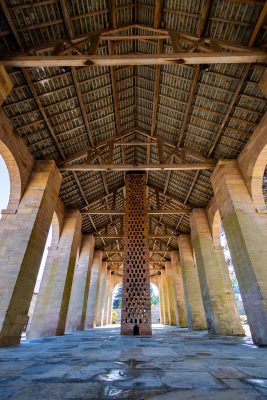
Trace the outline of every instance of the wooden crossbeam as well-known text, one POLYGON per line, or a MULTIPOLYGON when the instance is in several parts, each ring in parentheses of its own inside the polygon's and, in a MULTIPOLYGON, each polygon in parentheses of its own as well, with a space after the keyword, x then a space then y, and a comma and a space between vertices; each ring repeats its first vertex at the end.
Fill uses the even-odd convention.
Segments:
MULTIPOLYGON (((158 209, 156 210, 148 210, 147 214, 150 215, 189 215, 191 211, 182 209, 184 210, 179 209, 175 210, 166 209, 160 210, 162 209, 158 209)), ((93 209, 81 213, 84 215, 124 215, 126 211, 122 210, 111 209, 109 210, 98 210, 93 209)))
MULTIPOLYGON (((125 237, 124 235, 112 234, 97 234, 99 235, 94 235, 95 238, 112 239, 124 239, 125 237)), ((168 239, 171 237, 177 237, 177 235, 173 234, 164 234, 166 235, 158 234, 154 234, 150 233, 152 234, 148 234, 148 238, 151 239, 168 239)))
POLYGON ((136 54, 114 55, 81 55, 59 56, 9 56, 0 58, 0 64, 6 67, 26 67, 30 68, 39 67, 59 67, 76 66, 80 67, 85 66, 96 66, 151 65, 182 64, 188 65, 195 64, 236 64, 259 63, 267 63, 267 53, 262 50, 248 50, 246 51, 218 52, 178 53, 168 55, 166 54, 136 54))
POLYGON ((89 171, 167 171, 171 170, 175 171, 188 170, 207 170, 215 168, 215 163, 211 162, 201 163, 186 163, 174 164, 176 163, 170 164, 142 164, 138 165, 126 164, 92 164, 70 165, 64 166, 59 169, 62 171, 84 171, 82 172, 89 171))
MULTIPOLYGON (((171 250, 159 250, 149 249, 149 252, 155 254, 169 255, 171 254, 171 250)), ((103 250, 103 252, 112 255, 110 254, 115 255, 123 255, 123 251, 117 250, 103 250)))

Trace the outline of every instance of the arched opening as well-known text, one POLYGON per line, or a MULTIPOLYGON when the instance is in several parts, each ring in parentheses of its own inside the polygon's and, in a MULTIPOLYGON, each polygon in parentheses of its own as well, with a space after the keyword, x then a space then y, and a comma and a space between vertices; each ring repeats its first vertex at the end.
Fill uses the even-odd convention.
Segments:
POLYGON ((267 203, 267 144, 261 151, 253 167, 251 175, 251 196, 254 204, 257 210, 262 210, 267 208, 266 201, 267 203))
POLYGON ((118 283, 114 288, 112 300, 112 324, 120 324, 121 322, 121 316, 122 296, 122 283, 118 283))
POLYGON ((150 283, 150 289, 151 309, 151 320, 152 324, 159 324, 160 322, 160 299, 159 290, 156 284, 152 283, 150 283))
MULTIPOLYGON (((0 185, 1 189, 0 202, 0 211, 7 208, 9 202, 10 196, 10 178, 8 169, 6 164, 2 156, 0 154, 0 185)), ((0 219, 2 218, 2 214, 0 214, 0 219)))

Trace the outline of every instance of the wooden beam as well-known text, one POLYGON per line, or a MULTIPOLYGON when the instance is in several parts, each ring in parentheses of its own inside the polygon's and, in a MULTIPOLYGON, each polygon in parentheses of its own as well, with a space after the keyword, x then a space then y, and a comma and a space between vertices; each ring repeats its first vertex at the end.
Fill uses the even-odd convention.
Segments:
MULTIPOLYGON (((124 235, 112 234, 97 234, 99 235, 94 235, 95 238, 112 239, 124 239, 125 237, 124 235)), ((177 237, 177 235, 175 234, 164 234, 166 235, 158 234, 154 234, 150 233, 152 234, 148 234, 148 238, 151 239, 155 239, 153 238, 160 239, 169 239, 169 237, 177 237)))
POLYGON ((211 4, 211 0, 204 0, 203 6, 200 17, 199 26, 197 31, 196 36, 201 37, 203 34, 208 17, 209 11, 211 4))
MULTIPOLYGON (((191 211, 182 209, 184 210, 179 209, 175 210, 166 209, 160 210, 162 209, 158 209, 156 210, 148 210, 147 214, 150 215, 189 215, 191 211)), ((84 215, 124 215, 126 211, 122 210, 111 209, 109 210, 98 210, 93 209, 81 213, 84 215)))
MULTIPOLYGON (((159 250, 149 249, 149 252, 154 254, 158 254, 169 255, 171 254, 171 250, 159 250)), ((116 255, 119 254, 117 255, 122 255, 123 253, 123 251, 117 250, 103 250, 104 253, 116 255)))
POLYGON ((192 163, 170 164, 143 164, 139 165, 125 164, 91 164, 72 165, 64 166, 59 169, 62 171, 161 171, 167 171, 171 170, 175 171, 188 170, 209 170, 214 168, 215 164, 211 162, 201 163, 192 163))
POLYGON ((24 50, 20 35, 19 35, 11 17, 8 9, 6 5, 6 4, 5 0, 0 0, 0 4, 4 15, 7 21, 11 31, 20 49, 20 50, 24 50))
POLYGON ((207 53, 203 52, 195 53, 177 53, 168 55, 166 54, 156 54, 152 55, 146 54, 105 55, 81 55, 59 56, 9 56, 0 58, 0 64, 9 67, 43 67, 90 66, 101 66, 144 65, 155 65, 178 64, 190 65, 193 64, 236 64, 259 63, 267 63, 267 54, 264 50, 255 50, 224 52, 213 52, 207 53))
POLYGON ((257 22, 251 35, 248 45, 248 47, 252 47, 255 41, 257 35, 262 25, 263 24, 267 14, 267 1, 264 2, 266 3, 264 3, 259 17, 258 18, 257 22))

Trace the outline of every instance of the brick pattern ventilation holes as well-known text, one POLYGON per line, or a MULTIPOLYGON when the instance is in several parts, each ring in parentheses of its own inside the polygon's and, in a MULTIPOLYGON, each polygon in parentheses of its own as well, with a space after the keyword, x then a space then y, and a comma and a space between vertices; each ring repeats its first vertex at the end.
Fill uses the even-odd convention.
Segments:
POLYGON ((126 176, 126 201, 124 250, 123 257, 123 279, 122 302, 121 327, 121 334, 128 335, 151 335, 151 315, 150 292, 149 261, 147 207, 145 174, 138 174, 128 173, 126 176))

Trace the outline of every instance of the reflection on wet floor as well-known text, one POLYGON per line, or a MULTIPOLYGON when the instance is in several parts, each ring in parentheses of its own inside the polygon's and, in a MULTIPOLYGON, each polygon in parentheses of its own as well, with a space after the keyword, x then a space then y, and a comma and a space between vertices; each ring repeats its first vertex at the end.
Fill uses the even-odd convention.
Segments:
POLYGON ((119 328, 110 328, 94 329, 58 337, 50 337, 25 341, 21 346, 0 348, 0 400, 29 400, 44 399, 49 400, 100 399, 166 400, 203 400, 258 400, 267 398, 267 349, 254 346, 250 337, 222 337, 208 336, 207 332, 194 332, 174 327, 155 326, 153 337, 128 337, 119 335, 119 328))

